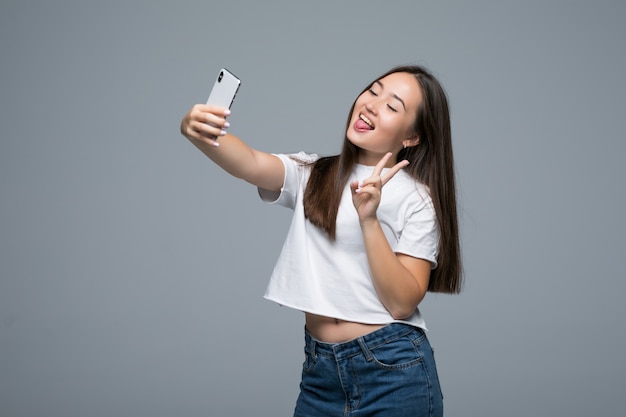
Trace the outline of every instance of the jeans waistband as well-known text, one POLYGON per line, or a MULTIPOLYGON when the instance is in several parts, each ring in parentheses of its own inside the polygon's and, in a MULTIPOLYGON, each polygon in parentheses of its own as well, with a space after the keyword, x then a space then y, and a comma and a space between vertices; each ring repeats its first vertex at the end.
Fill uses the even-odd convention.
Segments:
POLYGON ((347 358, 359 354, 368 349, 373 349, 380 345, 415 332, 420 336, 424 336, 424 331, 420 328, 402 323, 392 323, 371 333, 346 342, 338 343, 328 343, 320 341, 311 336, 305 329, 305 343, 309 353, 315 355, 320 355, 333 356, 339 359, 347 358))

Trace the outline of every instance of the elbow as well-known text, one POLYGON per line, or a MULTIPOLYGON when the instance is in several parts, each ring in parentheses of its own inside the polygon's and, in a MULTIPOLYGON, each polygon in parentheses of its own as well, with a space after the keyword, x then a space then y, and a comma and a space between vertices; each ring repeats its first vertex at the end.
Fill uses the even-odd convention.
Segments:
POLYGON ((409 306, 397 306, 393 308, 388 310, 390 314, 394 320, 404 320, 410 318, 415 312, 417 308, 417 305, 411 305, 409 306))
POLYGON ((402 300, 397 300, 397 302, 390 305, 386 306, 388 311, 394 320, 404 320, 409 318, 414 315, 417 310, 419 304, 422 300, 425 294, 421 291, 416 297, 412 297, 402 300))

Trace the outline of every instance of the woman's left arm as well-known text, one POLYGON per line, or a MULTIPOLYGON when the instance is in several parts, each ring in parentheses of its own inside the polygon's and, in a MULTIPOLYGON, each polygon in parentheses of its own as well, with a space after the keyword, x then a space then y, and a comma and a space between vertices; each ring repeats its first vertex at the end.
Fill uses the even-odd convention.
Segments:
POLYGON ((382 187, 401 169, 407 165, 409 161, 401 161, 383 175, 381 173, 391 155, 389 152, 376 166, 371 176, 360 184, 356 181, 350 184, 353 201, 358 214, 368 261, 373 280, 374 286, 381 301, 394 319, 405 319, 412 314, 425 295, 428 287, 431 265, 429 261, 402 254, 394 253, 388 242, 376 215, 376 211, 380 202, 382 187))

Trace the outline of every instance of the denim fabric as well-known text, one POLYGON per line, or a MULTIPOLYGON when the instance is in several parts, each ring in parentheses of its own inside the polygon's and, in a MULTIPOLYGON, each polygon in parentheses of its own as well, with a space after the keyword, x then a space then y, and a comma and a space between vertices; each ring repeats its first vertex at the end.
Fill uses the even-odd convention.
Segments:
POLYGON ((419 417, 423 416, 438 417, 443 416, 443 401, 432 349, 425 334, 421 329, 404 324, 394 323, 362 337, 344 343, 330 344, 318 341, 305 332, 305 359, 303 364, 302 379, 294 417, 419 417))

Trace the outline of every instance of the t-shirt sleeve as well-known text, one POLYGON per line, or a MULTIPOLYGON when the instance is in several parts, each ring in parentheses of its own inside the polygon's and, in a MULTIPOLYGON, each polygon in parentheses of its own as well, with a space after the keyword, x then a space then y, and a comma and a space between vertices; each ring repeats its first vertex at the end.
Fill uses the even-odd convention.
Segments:
POLYGON ((282 187, 280 191, 276 192, 260 188, 258 188, 258 192, 261 199, 265 202, 271 204, 277 204, 289 208, 294 209, 296 204, 298 194, 300 191, 302 182, 305 181, 305 166, 315 161, 318 157, 314 154, 309 154, 302 152, 294 154, 275 154, 283 162, 285 170, 285 174, 282 187))
POLYGON ((407 217, 406 222, 395 250, 395 252, 409 255, 418 258, 430 261, 433 269, 437 267, 437 258, 439 251, 439 232, 435 212, 430 197, 424 203, 418 207, 407 217))

